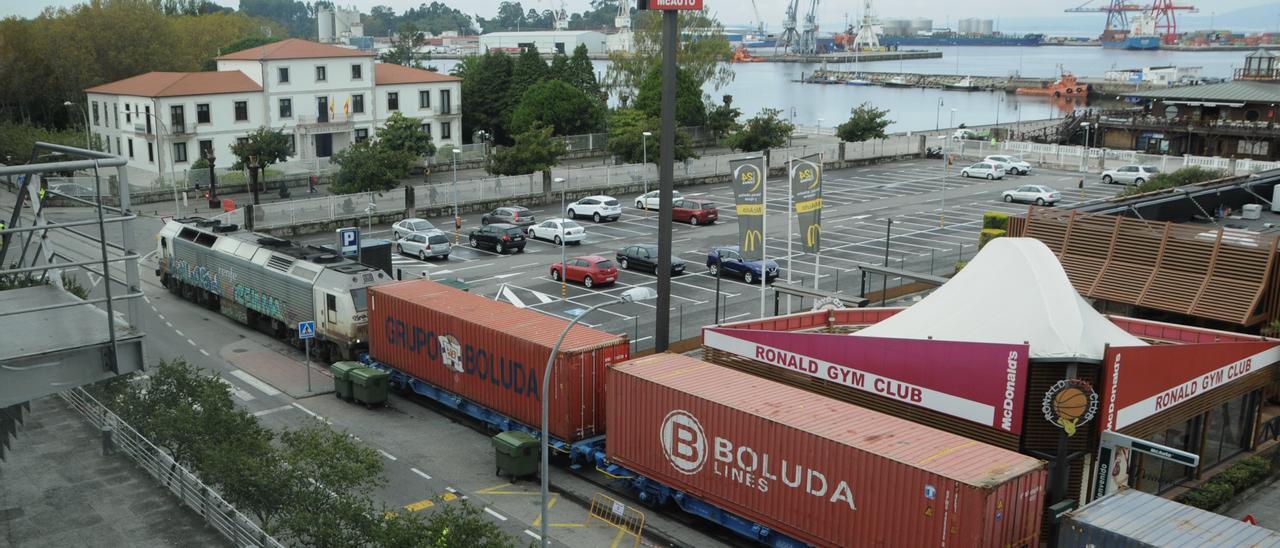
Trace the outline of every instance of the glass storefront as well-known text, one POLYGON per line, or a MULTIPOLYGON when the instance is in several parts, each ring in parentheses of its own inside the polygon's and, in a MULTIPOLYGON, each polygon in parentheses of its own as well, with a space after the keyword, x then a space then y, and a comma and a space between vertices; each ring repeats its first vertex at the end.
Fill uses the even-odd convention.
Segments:
MULTIPOLYGON (((1244 451, 1248 451, 1260 395, 1257 390, 1221 404, 1210 411, 1167 429, 1162 433, 1147 439, 1155 443, 1199 454, 1202 469, 1208 469, 1244 451)), ((1159 494, 1194 476, 1195 469, 1146 455, 1134 455, 1130 469, 1130 475, 1134 480, 1134 487, 1145 492, 1159 494)))

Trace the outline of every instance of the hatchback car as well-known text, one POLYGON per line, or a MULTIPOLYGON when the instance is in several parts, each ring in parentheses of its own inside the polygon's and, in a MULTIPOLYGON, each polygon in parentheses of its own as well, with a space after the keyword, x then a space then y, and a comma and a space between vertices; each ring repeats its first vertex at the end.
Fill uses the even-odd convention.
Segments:
POLYGON ((996 164, 988 162, 980 162, 961 169, 961 176, 966 177, 984 177, 989 180, 1002 179, 1006 172, 996 164))
POLYGON ((529 238, 549 240, 558 245, 562 243, 575 244, 581 244, 585 237, 585 228, 576 222, 568 219, 557 218, 545 220, 526 229, 529 238))
POLYGON ((550 274, 553 279, 559 281, 563 275, 565 281, 578 282, 589 288, 599 285, 613 284, 617 279, 618 270, 614 262, 604 257, 595 255, 567 258, 567 269, 563 264, 558 262, 551 265, 550 274))
POLYGON ((1029 174, 1031 170, 1031 165, 1017 156, 1003 155, 994 155, 985 157, 983 162, 999 163, 1008 174, 1025 175, 1029 174))
POLYGON ((393 235, 393 239, 399 239, 416 232, 428 232, 432 230, 436 230, 436 228, 430 221, 419 218, 408 218, 397 222, 392 225, 393 235))
POLYGON ((1141 185, 1159 173, 1159 169, 1155 166, 1147 165, 1126 165, 1115 169, 1103 171, 1102 180, 1104 183, 1111 184, 1115 183, 1141 185))
MULTIPOLYGON (((744 261, 741 257, 738 246, 723 246, 714 248, 707 253, 707 265, 709 272, 713 275, 721 275, 728 274, 742 277, 745 283, 752 284, 759 281, 761 274, 761 261, 744 261)), ((768 260, 766 264, 766 283, 771 282, 779 276, 780 271, 776 261, 768 260)))
POLYGON ((718 210, 715 204, 708 201, 688 199, 681 199, 673 201, 673 208, 672 212, 673 220, 679 222, 687 222, 692 225, 707 224, 713 224, 718 218, 718 210))
MULTIPOLYGON (((617 251, 615 256, 619 267, 624 269, 652 271, 656 274, 659 257, 657 245, 649 244, 627 246, 617 251)), ((671 271, 673 275, 684 273, 686 266, 686 261, 672 255, 671 262, 671 271)))
MULTIPOLYGON (((658 209, 660 199, 658 190, 654 190, 638 196, 635 201, 635 209, 658 209)), ((673 190, 673 202, 682 198, 681 192, 673 190)))
POLYGON ((429 231, 411 233, 396 241, 396 250, 398 254, 415 256, 424 261, 431 257, 438 257, 444 259, 448 259, 452 246, 447 235, 442 231, 433 229, 429 231))
POLYGON ((469 242, 472 248, 487 247, 493 247, 497 253, 505 253, 508 249, 522 252, 526 244, 526 238, 523 228, 505 223, 492 223, 472 231, 469 236, 469 242))
POLYGON ((524 227, 535 224, 536 220, 535 217, 529 209, 521 206, 511 206, 509 207, 500 207, 484 215, 481 220, 482 225, 487 225, 493 223, 501 223, 524 227))
POLYGON ((1003 192, 1002 199, 1006 202, 1012 202, 1016 201, 1021 202, 1034 203, 1037 205, 1052 205, 1058 202, 1061 198, 1060 193, 1050 187, 1042 185, 1025 185, 1017 188, 1003 192))
POLYGON ((604 220, 615 221, 621 217, 621 207, 619 201, 609 196, 599 195, 583 198, 568 205, 566 209, 566 216, 571 219, 582 217, 589 217, 598 223, 604 220))

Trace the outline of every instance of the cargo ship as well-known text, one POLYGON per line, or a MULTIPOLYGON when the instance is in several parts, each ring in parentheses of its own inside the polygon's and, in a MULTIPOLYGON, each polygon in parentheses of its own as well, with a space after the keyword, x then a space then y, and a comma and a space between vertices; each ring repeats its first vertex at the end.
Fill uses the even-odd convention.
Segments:
POLYGON ((997 33, 988 35, 971 35, 948 32, 935 32, 929 34, 907 35, 886 35, 880 37, 880 44, 884 46, 1022 46, 1026 47, 1037 46, 1044 44, 1045 35, 1037 33, 1021 35, 1005 35, 997 33))
POLYGON ((1114 30, 1103 35, 1100 39, 1103 48, 1134 50, 1154 50, 1159 48, 1161 40, 1155 29, 1156 23, 1154 17, 1144 14, 1134 19, 1131 29, 1127 30, 1114 30))

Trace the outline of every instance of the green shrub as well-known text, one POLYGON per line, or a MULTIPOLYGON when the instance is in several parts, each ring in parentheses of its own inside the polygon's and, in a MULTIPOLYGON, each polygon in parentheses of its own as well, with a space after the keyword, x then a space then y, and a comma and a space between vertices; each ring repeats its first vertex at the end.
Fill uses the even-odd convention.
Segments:
POLYGON ((1006 230, 1001 229, 983 228, 980 234, 978 245, 979 250, 992 240, 1006 235, 1006 230))
POLYGON ((1140 185, 1124 188, 1116 196, 1126 196, 1139 194, 1183 186, 1217 179, 1225 177, 1227 174, 1220 170, 1210 169, 1198 166, 1191 166, 1167 173, 1159 173, 1140 185))
POLYGON ((955 264, 954 271, 955 273, 959 273, 967 264, 968 261, 957 261, 955 264))
POLYGON ((983 229, 995 229, 1004 231, 1008 230, 1009 215, 1005 213, 992 211, 984 212, 982 225, 983 229))
POLYGON ((1253 456, 1235 463, 1199 486, 1178 497, 1178 501, 1191 506, 1212 511, 1226 503, 1237 494, 1258 484, 1271 474, 1271 461, 1265 457, 1253 456))
POLYGON ((1235 491, 1229 484, 1222 482, 1214 482, 1212 480, 1178 497, 1178 501, 1184 504, 1205 510, 1211 511, 1226 503, 1234 495, 1235 491))

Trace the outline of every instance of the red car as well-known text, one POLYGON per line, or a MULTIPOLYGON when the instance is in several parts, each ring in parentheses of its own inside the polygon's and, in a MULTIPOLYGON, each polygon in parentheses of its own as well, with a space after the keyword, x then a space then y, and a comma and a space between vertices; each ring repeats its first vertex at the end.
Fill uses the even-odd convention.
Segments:
MULTIPOLYGON (((588 288, 598 285, 605 285, 614 283, 618 276, 618 271, 614 261, 601 256, 592 255, 571 258, 567 259, 568 267, 565 279, 569 281, 579 282, 588 288)), ((559 281, 563 267, 561 263, 557 262, 551 266, 550 274, 553 279, 559 281)))
POLYGON ((690 199, 673 200, 673 221, 680 222, 687 222, 692 225, 707 224, 713 224, 718 218, 718 211, 714 203, 709 201, 690 199))

